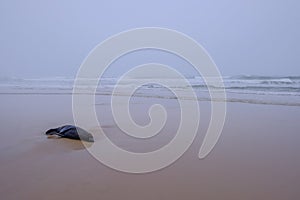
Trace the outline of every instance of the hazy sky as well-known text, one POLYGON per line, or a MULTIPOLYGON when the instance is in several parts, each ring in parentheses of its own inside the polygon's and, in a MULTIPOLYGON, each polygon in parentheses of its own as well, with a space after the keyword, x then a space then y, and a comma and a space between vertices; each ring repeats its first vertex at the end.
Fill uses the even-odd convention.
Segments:
MULTIPOLYGON (((140 1, 74 1, 52 0, 47 1, 19 0, 0 0, 0 58, 1 76, 30 77, 75 76, 77 70, 83 60, 94 46, 108 37, 121 31, 133 28, 149 26, 163 27, 177 30, 190 36, 203 45, 215 61, 223 75, 249 74, 262 75, 300 75, 300 1, 294 0, 218 0, 202 1, 198 0, 188 1, 164 1, 160 0, 140 1)), ((144 59, 142 54, 124 60, 124 65, 130 63, 142 63, 151 60, 149 56, 153 55, 157 61, 168 60, 168 56, 161 56, 157 53, 145 52, 144 59)), ((176 63, 176 59, 171 59, 170 65, 176 63)))

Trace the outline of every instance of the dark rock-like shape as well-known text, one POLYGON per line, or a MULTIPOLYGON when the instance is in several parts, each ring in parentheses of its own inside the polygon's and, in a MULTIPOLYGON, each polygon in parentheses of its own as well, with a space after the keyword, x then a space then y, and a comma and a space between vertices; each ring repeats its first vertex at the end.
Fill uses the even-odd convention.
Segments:
POLYGON ((80 140, 82 140, 90 142, 94 142, 94 138, 93 138, 92 134, 91 134, 85 130, 81 128, 71 125, 66 125, 64 126, 52 129, 48 129, 50 130, 46 131, 46 135, 57 135, 61 137, 73 139, 80 140))

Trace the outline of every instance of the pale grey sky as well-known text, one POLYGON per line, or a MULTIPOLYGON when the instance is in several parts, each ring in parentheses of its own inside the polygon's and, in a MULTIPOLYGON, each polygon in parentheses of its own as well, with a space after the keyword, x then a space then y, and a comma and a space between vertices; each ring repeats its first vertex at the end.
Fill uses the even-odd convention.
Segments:
MULTIPOLYGON (((133 28, 149 26, 163 27, 177 30, 190 36, 203 45, 215 61, 223 75, 251 74, 258 75, 300 75, 300 1, 294 0, 255 0, 243 1, 239 0, 181 1, 163 1, 159 0, 145 1, 74 1, 52 0, 47 1, 29 0, 25 1, 7 0, 0 0, 0 60, 1 76, 30 77, 75 76, 77 70, 83 60, 94 46, 108 37, 121 31, 133 28)), ((141 64, 148 61, 168 60, 169 56, 162 56, 159 52, 153 53, 145 52, 145 54, 138 53, 136 58, 131 55, 120 65, 141 64)), ((176 59, 170 58, 168 65, 181 65, 176 59)), ((116 72, 120 69, 115 67, 116 72)))

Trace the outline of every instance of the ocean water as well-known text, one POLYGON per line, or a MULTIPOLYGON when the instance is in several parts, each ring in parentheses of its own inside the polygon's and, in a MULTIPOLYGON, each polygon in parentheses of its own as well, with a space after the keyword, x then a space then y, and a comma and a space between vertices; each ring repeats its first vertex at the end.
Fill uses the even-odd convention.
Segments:
MULTIPOLYGON (((180 90, 184 92, 188 87, 192 87, 199 101, 221 101, 247 103, 260 104, 282 105, 289 106, 300 106, 300 76, 284 76, 280 77, 270 76, 249 76, 242 75, 238 76, 223 77, 224 88, 216 86, 214 78, 209 78, 207 82, 199 76, 186 78, 191 85, 184 85, 180 84, 176 85, 177 79, 167 79, 163 80, 165 84, 171 83, 172 87, 168 88, 158 84, 156 79, 128 79, 117 85, 122 88, 117 95, 127 95, 129 90, 140 84, 140 86, 133 95, 134 96, 177 99, 177 97, 171 92, 173 89, 180 90), (226 94, 226 99, 211 99, 209 91, 222 92, 220 91, 225 90, 226 94), (144 82, 149 82, 146 84, 141 84, 144 82)), ((0 80, 0 94, 29 94, 38 94, 42 95, 53 94, 63 95, 66 94, 72 94, 74 86, 74 78, 57 77, 34 79, 26 79, 7 77, 2 77, 0 80)), ((102 78, 99 82, 96 80, 79 80, 79 86, 81 93, 88 93, 92 94, 94 89, 96 88, 96 95, 111 95, 114 88, 118 82, 118 78, 102 78)))

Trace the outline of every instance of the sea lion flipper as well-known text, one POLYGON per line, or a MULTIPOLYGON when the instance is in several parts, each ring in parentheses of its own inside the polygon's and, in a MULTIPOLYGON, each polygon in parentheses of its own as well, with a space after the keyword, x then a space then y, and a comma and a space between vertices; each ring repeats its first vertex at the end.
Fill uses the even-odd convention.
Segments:
POLYGON ((48 130, 47 130, 45 134, 48 135, 52 135, 57 134, 57 129, 50 129, 48 130))

